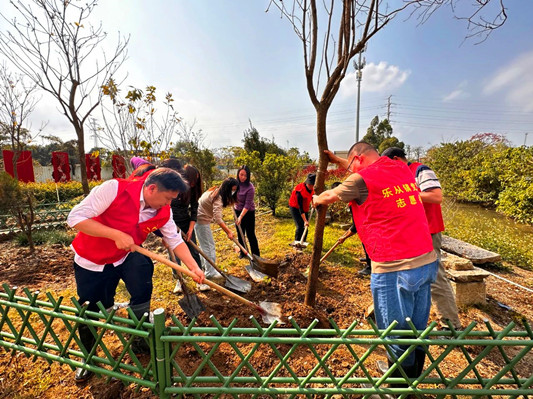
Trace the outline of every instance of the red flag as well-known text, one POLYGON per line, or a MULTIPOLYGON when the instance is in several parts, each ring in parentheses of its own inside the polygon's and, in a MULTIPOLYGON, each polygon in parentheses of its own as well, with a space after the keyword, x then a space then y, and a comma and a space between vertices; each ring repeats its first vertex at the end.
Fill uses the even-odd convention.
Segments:
POLYGON ((70 171, 69 158, 68 153, 64 152, 52 152, 52 164, 54 169, 53 172, 53 178, 56 183, 61 182, 67 182, 71 180, 70 171))
POLYGON ((121 156, 113 153, 112 160, 113 174, 113 178, 126 178, 126 169, 124 157, 121 156))
MULTIPOLYGON (((19 157, 16 164, 16 168, 19 181, 24 182, 35 182, 34 174, 32 156, 31 151, 22 151, 19 153, 19 157)), ((14 171, 13 164, 14 152, 9 150, 3 150, 2 152, 4 161, 4 165, 5 171, 14 177, 14 171)))
POLYGON ((86 164, 87 178, 90 181, 94 181, 101 180, 101 168, 99 156, 100 155, 94 156, 91 154, 86 154, 85 157, 86 164))

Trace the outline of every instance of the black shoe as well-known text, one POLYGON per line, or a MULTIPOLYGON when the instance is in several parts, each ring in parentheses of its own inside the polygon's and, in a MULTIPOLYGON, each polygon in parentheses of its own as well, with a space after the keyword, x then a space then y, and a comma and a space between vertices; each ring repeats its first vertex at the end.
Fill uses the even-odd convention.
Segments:
POLYGON ((77 383, 81 383, 85 382, 94 374, 92 371, 79 367, 75 369, 75 382, 77 383))
POLYGON ((138 355, 146 354, 150 354, 150 348, 148 344, 144 338, 140 337, 135 337, 132 342, 131 347, 133 352, 138 355))
POLYGON ((356 273, 359 273, 357 274, 363 276, 370 275, 371 273, 371 267, 367 265, 366 267, 356 273))

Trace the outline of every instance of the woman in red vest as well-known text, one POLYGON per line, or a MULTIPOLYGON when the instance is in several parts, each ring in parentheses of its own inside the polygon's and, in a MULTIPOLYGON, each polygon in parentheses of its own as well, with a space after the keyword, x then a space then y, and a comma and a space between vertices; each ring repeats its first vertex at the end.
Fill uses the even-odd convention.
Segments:
MULTIPOLYGON (((296 226, 295 237, 295 241, 301 241, 305 227, 309 225, 309 211, 312 198, 314 191, 314 187, 316 176, 314 173, 309 173, 305 182, 298 184, 292 191, 289 201, 290 212, 296 226)), ((303 240, 307 239, 303 236, 303 240)))

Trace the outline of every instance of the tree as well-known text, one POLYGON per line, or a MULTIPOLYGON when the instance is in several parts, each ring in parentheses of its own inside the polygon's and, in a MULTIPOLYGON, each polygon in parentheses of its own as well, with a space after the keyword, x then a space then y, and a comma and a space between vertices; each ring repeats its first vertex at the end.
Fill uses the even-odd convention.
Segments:
POLYGON ((393 129, 387 118, 380 121, 378 116, 375 116, 372 120, 366 134, 362 139, 370 144, 371 144, 381 153, 386 149, 390 147, 395 147, 404 148, 405 144, 393 136, 393 129))
MULTIPOLYGON (((423 22, 444 3, 454 5, 454 0, 412 0, 404 2, 397 8, 382 7, 381 0, 352 0, 321 2, 314 0, 271 0, 267 12, 274 5, 280 12, 282 17, 287 18, 301 42, 303 49, 304 70, 308 93, 316 112, 316 129, 319 159, 315 190, 318 194, 324 190, 325 173, 329 162, 323 150, 328 149, 326 127, 328 112, 350 65, 350 60, 363 50, 369 40, 380 31, 397 15, 405 11, 416 13, 423 22)), ((318 279, 319 263, 322 250, 326 211, 326 207, 318 207, 317 214, 313 250, 305 300, 305 305, 314 306, 318 279)), ((496 12, 496 17, 489 21, 479 11, 497 0, 474 1, 472 16, 460 17, 467 19, 472 36, 479 37, 502 25, 506 18, 503 0, 499 0, 501 6, 496 12)))
POLYGON ((85 162, 85 144, 84 137, 86 120, 101 102, 101 94, 98 88, 108 81, 124 61, 126 54, 126 47, 129 39, 119 38, 110 58, 103 51, 101 56, 96 54, 96 50, 101 49, 102 42, 108 38, 101 25, 91 25, 89 18, 97 4, 97 0, 90 0, 86 2, 55 0, 10 1, 22 21, 15 18, 11 20, 1 13, 2 17, 8 22, 11 30, 0 32, 0 52, 23 74, 58 101, 61 111, 73 126, 78 139, 78 152, 81 168, 81 177, 84 194, 89 194, 85 162))
POLYGON ((119 96, 120 91, 112 78, 102 88, 103 94, 112 101, 112 109, 102 107, 102 115, 106 129, 102 129, 102 137, 104 142, 109 148, 122 149, 121 153, 125 158, 134 155, 150 158, 167 158, 166 150, 174 145, 173 141, 178 133, 180 120, 173 106, 174 99, 171 93, 166 94, 163 101, 163 112, 161 117, 157 118, 157 99, 155 86, 147 86, 145 91, 135 88, 131 88, 123 99, 119 96))
POLYGON ((14 178, 18 180, 18 174, 16 166, 21 153, 32 138, 28 128, 23 126, 27 124, 27 120, 34 110, 39 99, 35 97, 35 92, 38 87, 34 84, 26 84, 22 76, 13 74, 8 71, 7 67, 4 63, 0 68, 0 124, 14 154, 13 159, 13 166, 14 178))
POLYGON ((262 161, 258 151, 252 152, 244 152, 235 160, 238 165, 244 164, 249 167, 255 179, 257 196, 270 207, 275 217, 277 204, 281 196, 287 189, 291 180, 292 175, 296 174, 302 165, 300 160, 296 155, 289 156, 270 153, 266 153, 262 161))
POLYGON ((257 151, 262 162, 264 160, 266 153, 276 154, 281 155, 287 155, 286 151, 281 148, 272 140, 268 140, 260 136, 260 135, 256 128, 253 126, 250 120, 250 128, 246 130, 245 129, 243 141, 245 151, 250 152, 257 151))
POLYGON ((205 189, 209 188, 212 184, 215 173, 215 168, 216 164, 215 157, 212 151, 203 145, 205 137, 201 130, 195 131, 194 128, 194 123, 190 124, 184 122, 180 122, 178 136, 179 134, 179 139, 170 155, 174 155, 178 158, 194 166, 199 170, 205 189))
POLYGON ((215 150, 215 154, 216 164, 218 167, 222 168, 229 174, 231 169, 237 167, 236 160, 241 154, 245 150, 241 147, 235 146, 228 146, 226 147, 222 147, 215 150))
POLYGON ((14 216, 20 229, 26 235, 30 249, 30 253, 34 253, 35 247, 32 235, 32 229, 35 219, 35 215, 34 211, 36 203, 35 198, 29 186, 21 183, 6 172, 0 172, 0 213, 14 216))

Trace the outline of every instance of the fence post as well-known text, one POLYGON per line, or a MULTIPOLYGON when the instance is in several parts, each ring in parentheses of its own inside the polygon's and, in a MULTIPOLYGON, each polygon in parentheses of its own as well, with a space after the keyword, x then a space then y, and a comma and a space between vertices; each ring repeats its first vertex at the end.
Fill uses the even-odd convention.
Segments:
POLYGON ((165 390, 170 379, 170 377, 166 375, 166 364, 164 343, 160 339, 164 332, 165 328, 165 314, 164 309, 158 308, 153 312, 154 318, 154 340, 156 368, 159 396, 160 398, 165 399, 169 397, 165 390))

